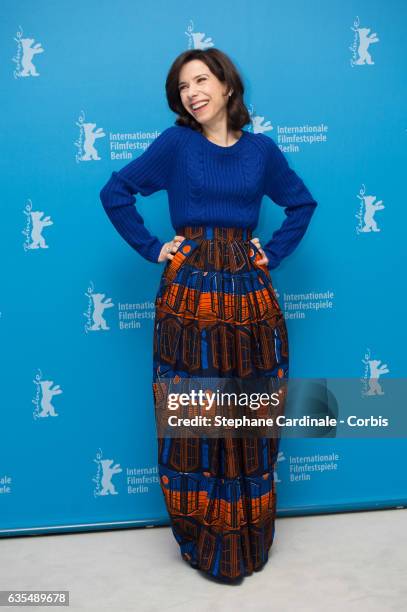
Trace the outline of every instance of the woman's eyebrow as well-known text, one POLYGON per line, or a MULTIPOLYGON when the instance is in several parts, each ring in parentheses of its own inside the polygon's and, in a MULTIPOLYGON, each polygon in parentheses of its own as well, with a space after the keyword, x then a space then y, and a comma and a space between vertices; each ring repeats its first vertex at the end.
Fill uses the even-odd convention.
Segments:
MULTIPOLYGON (((197 75, 192 79, 196 79, 201 76, 208 76, 207 73, 203 73, 198 75, 197 75)), ((180 86, 180 85, 185 83, 185 81, 182 81, 178 83, 178 86, 180 86)))

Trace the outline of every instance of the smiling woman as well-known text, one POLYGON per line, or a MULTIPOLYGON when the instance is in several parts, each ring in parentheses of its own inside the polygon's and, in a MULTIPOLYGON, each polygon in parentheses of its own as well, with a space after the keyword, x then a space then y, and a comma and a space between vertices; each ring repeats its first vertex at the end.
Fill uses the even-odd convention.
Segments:
MULTIPOLYGON (((182 381, 210 378, 277 380, 288 379, 289 361, 288 335, 284 317, 274 290, 270 273, 301 241, 317 204, 301 179, 293 170, 272 138, 242 129, 251 120, 243 100, 243 84, 230 59, 217 48, 190 50, 176 58, 167 76, 166 89, 169 106, 177 114, 176 125, 166 128, 141 156, 113 175, 100 193, 105 210, 118 231, 143 256, 151 262, 166 262, 155 299, 152 385, 157 416, 165 385, 175 387, 182 381), (173 240, 163 243, 148 231, 134 206, 136 193, 148 195, 161 189, 167 190, 172 224, 177 234, 173 240), (253 234, 258 221, 261 202, 264 194, 285 209, 286 219, 263 248, 253 234)), ((173 532, 183 559, 206 575, 226 583, 235 583, 263 567, 267 562, 275 531, 276 493, 274 474, 280 439, 257 437, 230 439, 205 436, 192 438, 158 437, 158 462, 160 482, 173 532)))
MULTIPOLYGON (((197 100, 196 99, 191 102, 189 106, 193 112, 194 116, 199 115, 203 108, 207 106, 210 100, 203 98, 205 99, 201 99, 197 100)), ((196 79, 197 85, 203 81, 207 80, 209 75, 204 74, 202 75, 198 75, 192 78, 196 79)), ((179 89, 181 96, 181 100, 183 97, 183 93, 186 87, 186 86, 182 80, 179 89)), ((189 63, 193 65, 193 62, 189 63)), ((185 71, 185 65, 183 69, 185 71)))
POLYGON ((173 64, 167 78, 166 89, 170 107, 180 114, 177 125, 187 125, 205 134, 208 139, 222 146, 229 146, 238 140, 241 135, 240 128, 251 120, 243 101, 244 87, 236 68, 228 57, 217 50, 213 50, 212 55, 205 51, 203 56, 199 51, 184 52, 173 64), (183 109, 179 108, 178 100, 181 104, 183 109))

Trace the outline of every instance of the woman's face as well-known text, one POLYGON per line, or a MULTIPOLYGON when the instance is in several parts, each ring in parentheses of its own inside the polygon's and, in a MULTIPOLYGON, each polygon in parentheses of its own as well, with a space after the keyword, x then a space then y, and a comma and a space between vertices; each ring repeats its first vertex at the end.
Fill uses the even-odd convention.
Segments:
POLYGON ((222 119, 226 112, 226 106, 229 98, 228 93, 230 89, 227 84, 219 81, 217 77, 213 74, 205 63, 200 60, 193 60, 183 65, 179 75, 179 83, 178 83, 180 98, 185 109, 202 125, 209 124, 216 120, 222 119), (204 102, 206 103, 200 109, 194 108, 195 104, 199 106, 204 102))

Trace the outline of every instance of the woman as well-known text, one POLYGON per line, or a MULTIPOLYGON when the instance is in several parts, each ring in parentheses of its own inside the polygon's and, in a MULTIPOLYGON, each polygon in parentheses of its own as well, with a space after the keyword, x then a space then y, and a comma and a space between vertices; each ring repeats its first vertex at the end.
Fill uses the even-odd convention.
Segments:
MULTIPOLYGON (((211 377, 245 380, 250 377, 288 379, 288 339, 285 321, 274 291, 269 271, 294 250, 304 234, 317 204, 302 181, 290 167, 276 143, 263 133, 254 134, 241 128, 251 121, 243 100, 244 87, 237 70, 227 55, 214 48, 203 50, 188 50, 176 58, 167 76, 166 91, 169 106, 178 116, 174 125, 164 130, 142 155, 112 175, 100 194, 106 212, 121 236, 146 259, 153 262, 166 262, 155 302, 153 384, 156 409, 162 398, 162 384, 211 377), (176 233, 173 239, 164 243, 150 233, 134 206, 136 193, 146 196, 162 189, 168 192, 171 221, 176 233), (264 246, 251 234, 257 225, 261 201, 265 194, 285 209, 287 218, 264 246)), ((265 566, 274 536, 276 504, 274 469, 279 446, 277 437, 231 439, 202 436, 188 438, 158 437, 158 461, 161 486, 171 521, 171 526, 183 559, 206 575, 227 583, 235 583, 265 566)))

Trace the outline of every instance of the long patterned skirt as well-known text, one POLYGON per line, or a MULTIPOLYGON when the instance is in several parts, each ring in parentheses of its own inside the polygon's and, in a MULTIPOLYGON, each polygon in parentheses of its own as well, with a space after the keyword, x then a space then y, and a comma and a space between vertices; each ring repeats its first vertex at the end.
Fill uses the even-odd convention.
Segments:
MULTIPOLYGON (((157 407, 162 380, 207 377, 228 378, 265 377, 288 379, 288 338, 285 320, 277 299, 267 267, 256 262, 262 257, 254 243, 250 229, 200 226, 177 228, 177 234, 185 236, 172 259, 166 263, 155 300, 153 379, 154 402, 157 407)), ((210 437, 179 438, 158 436, 158 462, 160 481, 174 536, 179 545, 182 558, 193 567, 218 580, 227 583, 241 582, 242 578, 260 570, 267 562, 275 531, 276 495, 274 471, 278 453, 279 437, 242 438, 210 437)))

